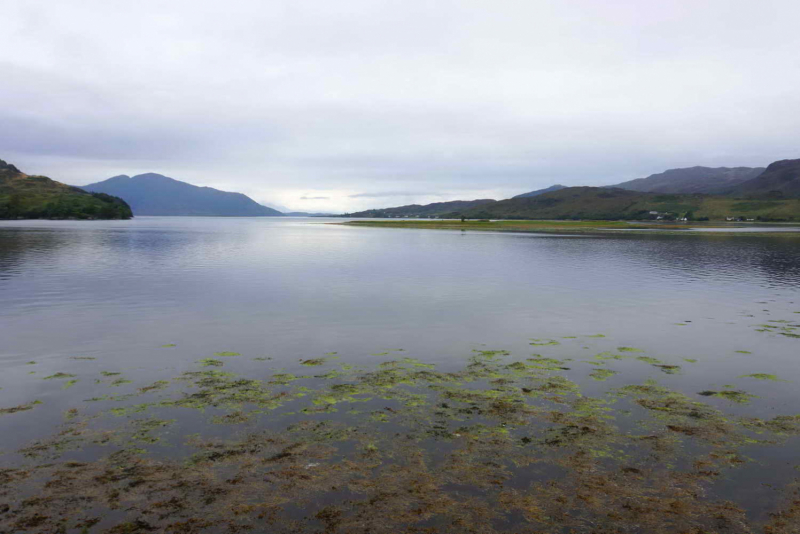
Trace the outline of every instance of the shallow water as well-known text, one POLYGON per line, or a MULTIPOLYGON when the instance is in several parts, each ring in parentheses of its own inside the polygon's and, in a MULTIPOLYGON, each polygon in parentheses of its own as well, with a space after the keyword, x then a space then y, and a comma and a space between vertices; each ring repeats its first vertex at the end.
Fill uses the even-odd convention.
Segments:
MULTIPOLYGON (((567 236, 345 227, 323 219, 243 219, 138 217, 132 221, 0 221, 0 409, 41 401, 27 409, 0 415, 0 446, 7 466, 21 462, 15 451, 58 431, 68 408, 88 417, 148 400, 137 389, 167 379, 174 395, 181 389, 173 379, 183 373, 218 369, 269 382, 275 374, 314 375, 300 362, 337 352, 318 372, 357 364, 367 370, 392 359, 413 357, 443 372, 460 373, 477 351, 506 350, 503 362, 526 361, 535 353, 560 361, 544 371, 568 378, 586 397, 604 398, 610 390, 655 379, 662 385, 737 418, 800 414, 800 337, 800 240, 785 236, 699 235, 657 235, 567 236), (697 395, 704 391, 742 391, 757 398, 726 397, 697 395), (615 371, 599 380, 590 375, 599 368, 615 371), (206 357, 222 364, 205 367, 197 363, 206 357), (596 358, 603 353, 617 354, 621 359, 596 358), (746 375, 774 375, 775 381, 746 375), (58 372, 75 376, 46 379, 58 372)), ((735 501, 756 521, 768 517, 777 501, 758 484, 789 485, 800 462, 796 437, 783 444, 745 452, 755 460, 714 483, 710 494, 735 501)), ((302 415, 261 416, 233 425, 208 425, 215 413, 161 406, 177 421, 164 439, 171 446, 150 455, 181 458, 187 434, 230 436, 304 420, 302 415)), ((295 404, 328 397, 324 378, 295 383, 310 390, 306 397, 293 397, 295 404)), ((520 491, 532 480, 564 475, 562 464, 505 484, 520 491)), ((324 415, 332 422, 355 424, 366 416, 342 411, 324 415)), ((82 423, 114 426, 137 417, 125 412, 120 419, 92 418, 82 423)), ((103 454, 90 447, 70 453, 89 461, 103 454)), ((622 417, 615 423, 622 433, 635 426, 622 417)), ((519 510, 500 521, 519 523, 519 510)), ((492 390, 493 386, 477 380, 471 387, 492 390)), ((478 494, 462 483, 454 491, 478 494)), ((431 383, 410 384, 428 393, 431 383)), ((420 447, 428 455, 442 444, 420 447)), ((423 416, 414 411, 414 433, 423 416)), ((317 505, 333 496, 315 496, 317 505)), ((370 427, 359 431, 387 433, 370 427)), ((258 404, 263 397, 244 397, 258 404)))

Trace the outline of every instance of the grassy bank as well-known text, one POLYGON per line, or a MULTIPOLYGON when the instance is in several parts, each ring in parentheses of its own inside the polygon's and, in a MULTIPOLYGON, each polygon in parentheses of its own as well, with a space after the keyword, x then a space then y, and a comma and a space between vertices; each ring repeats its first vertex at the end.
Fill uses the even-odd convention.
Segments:
MULTIPOLYGON (((491 231, 544 233, 617 233, 622 230, 645 230, 649 232, 682 233, 689 229, 744 228, 758 227, 752 224, 696 223, 638 223, 623 221, 563 221, 541 220, 507 220, 491 221, 469 220, 463 222, 459 220, 358 220, 336 223, 350 226, 389 228, 401 228, 491 231)), ((779 235, 800 236, 800 226, 795 226, 797 232, 783 233, 779 235)))

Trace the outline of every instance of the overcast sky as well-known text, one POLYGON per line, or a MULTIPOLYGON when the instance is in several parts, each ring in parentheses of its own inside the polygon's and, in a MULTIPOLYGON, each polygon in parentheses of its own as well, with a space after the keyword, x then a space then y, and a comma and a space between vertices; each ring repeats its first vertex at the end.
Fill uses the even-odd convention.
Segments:
POLYGON ((225 0, 1 0, 0 13, 0 156, 30 174, 44 174, 66 183, 85 184, 120 174, 157 172, 195 184, 242 192, 265 204, 304 211, 342 211, 456 199, 501 198, 554 184, 589 185, 609 184, 683 166, 763 166, 777 159, 800 158, 800 4, 799 0, 529 0, 514 1, 384 0, 225 0))

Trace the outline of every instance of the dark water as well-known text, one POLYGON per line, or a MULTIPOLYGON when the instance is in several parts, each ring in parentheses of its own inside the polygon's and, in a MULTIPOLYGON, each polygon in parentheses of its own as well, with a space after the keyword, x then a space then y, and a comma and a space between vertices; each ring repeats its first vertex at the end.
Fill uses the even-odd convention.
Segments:
MULTIPOLYGON (((578 367, 569 375, 590 395, 651 378, 688 394, 730 386, 760 397, 745 405, 714 398, 707 402, 742 415, 758 417, 800 413, 800 339, 792 336, 800 318, 800 240, 791 236, 701 235, 567 236, 358 228, 333 225, 322 219, 243 219, 139 217, 132 221, 88 222, 0 222, 0 409, 41 399, 42 408, 0 416, 0 450, 13 451, 61 424, 62 410, 109 391, 108 381, 92 382, 99 371, 122 372, 134 385, 121 384, 113 393, 195 368, 197 360, 228 350, 242 355, 226 362, 226 369, 246 375, 261 372, 266 357, 272 369, 298 372, 298 361, 334 352, 349 363, 370 365, 393 357, 383 352, 393 348, 445 370, 458 368, 474 350, 506 350, 524 356, 534 352, 572 359, 584 358, 622 346, 636 348, 666 364, 681 365, 674 375, 642 362, 625 362, 625 373, 601 382, 589 379, 590 366, 578 367), (63 380, 41 380, 57 372, 75 374, 81 382, 65 389, 63 380), (776 375, 782 382, 740 377, 753 373, 776 375), (559 340, 559 346, 530 346, 531 339, 559 340)), ((800 464, 800 455, 793 446, 770 450, 770 480, 785 481, 780 469, 800 464)))

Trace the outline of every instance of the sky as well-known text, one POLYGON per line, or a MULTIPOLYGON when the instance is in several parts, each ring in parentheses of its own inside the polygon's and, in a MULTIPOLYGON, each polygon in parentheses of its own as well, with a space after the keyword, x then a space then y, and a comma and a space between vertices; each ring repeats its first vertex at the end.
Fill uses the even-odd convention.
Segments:
POLYGON ((796 0, 505 0, 496 2, 456 0, 213 0, 1 0, 0 11, 0 157, 29 174, 41 174, 78 186, 117 175, 156 172, 198 185, 245 193, 258 201, 284 210, 338 212, 458 199, 503 198, 552 185, 607 185, 682 166, 764 166, 775 160, 800 158, 800 3, 796 0))

